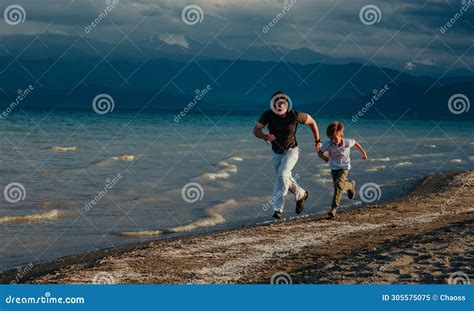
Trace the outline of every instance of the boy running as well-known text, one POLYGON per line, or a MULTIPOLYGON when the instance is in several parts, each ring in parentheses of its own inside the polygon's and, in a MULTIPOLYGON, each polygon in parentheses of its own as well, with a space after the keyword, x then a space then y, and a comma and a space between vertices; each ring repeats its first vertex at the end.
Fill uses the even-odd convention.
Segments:
POLYGON ((356 195, 356 184, 354 180, 348 181, 347 180, 351 167, 350 158, 350 148, 355 146, 361 154, 363 160, 367 160, 367 155, 365 151, 359 143, 352 139, 344 139, 344 125, 340 122, 337 121, 330 124, 327 128, 326 133, 329 139, 330 140, 325 141, 318 153, 318 154, 325 162, 329 162, 329 167, 331 171, 334 185, 334 193, 332 203, 332 208, 328 214, 333 220, 336 215, 336 211, 340 204, 340 202, 343 192, 347 191, 349 199, 354 199, 356 195))

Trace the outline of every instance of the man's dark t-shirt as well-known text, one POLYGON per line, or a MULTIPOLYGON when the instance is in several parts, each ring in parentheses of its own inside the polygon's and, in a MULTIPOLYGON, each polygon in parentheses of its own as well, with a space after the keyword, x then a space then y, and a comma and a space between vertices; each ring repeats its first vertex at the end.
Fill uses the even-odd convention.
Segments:
POLYGON ((293 148, 297 146, 296 135, 297 127, 298 123, 305 123, 307 119, 308 115, 305 113, 291 110, 286 113, 285 117, 281 117, 273 112, 271 108, 263 113, 258 122, 264 125, 268 125, 268 129, 270 133, 274 135, 276 138, 272 143, 272 149, 275 153, 280 154, 284 153, 287 149, 293 148))

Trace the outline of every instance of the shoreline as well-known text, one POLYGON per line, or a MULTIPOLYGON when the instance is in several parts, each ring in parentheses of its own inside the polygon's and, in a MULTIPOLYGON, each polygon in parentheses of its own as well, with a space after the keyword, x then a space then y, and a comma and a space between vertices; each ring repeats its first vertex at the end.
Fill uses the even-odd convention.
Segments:
POLYGON ((474 180, 474 169, 460 172, 434 175, 423 178, 408 194, 385 202, 358 207, 340 213, 335 221, 325 220, 325 215, 315 215, 282 221, 277 221, 180 237, 176 237, 96 250, 86 253, 63 257, 48 262, 36 264, 19 277, 20 273, 18 269, 7 270, 0 274, 0 283, 9 283, 13 280, 22 283, 233 283, 268 283, 278 273, 289 276, 292 283, 446 283, 450 272, 462 271, 472 276, 471 268, 474 256, 474 182, 465 183, 474 180), (434 272, 435 264, 445 268, 434 272), (450 252, 449 245, 456 245, 450 252))

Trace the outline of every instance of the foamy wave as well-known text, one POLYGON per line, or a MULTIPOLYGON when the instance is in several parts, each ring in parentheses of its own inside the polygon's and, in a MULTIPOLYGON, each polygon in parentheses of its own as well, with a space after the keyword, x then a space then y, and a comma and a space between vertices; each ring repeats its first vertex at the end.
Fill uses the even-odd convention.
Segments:
POLYGON ((426 145, 426 147, 432 148, 436 148, 438 146, 434 145, 426 145))
POLYGON ((62 207, 69 206, 74 202, 70 201, 55 202, 43 200, 38 203, 41 208, 54 208, 56 209, 62 207))
POLYGON ((464 162, 460 159, 451 159, 449 162, 451 163, 458 164, 464 162))
POLYGON ((424 154, 413 154, 406 156, 401 156, 396 158, 396 160, 409 160, 415 158, 422 158, 433 157, 437 157, 444 156, 444 154, 442 153, 428 153, 424 154))
POLYGON ((219 224, 225 223, 225 220, 222 215, 215 213, 209 213, 209 217, 194 222, 187 225, 180 226, 174 227, 169 229, 169 232, 174 233, 186 232, 193 231, 199 228, 206 227, 210 227, 215 226, 219 224))
POLYGON ((193 231, 205 227, 210 227, 215 226, 219 224, 225 223, 226 220, 224 218, 220 213, 227 209, 237 207, 237 202, 233 199, 231 199, 219 204, 215 205, 208 210, 206 218, 200 219, 185 225, 176 226, 164 231, 158 230, 132 231, 118 233, 118 235, 126 237, 145 237, 158 236, 164 233, 179 233, 193 231))
POLYGON ((380 165, 382 166, 376 166, 370 167, 366 169, 365 170, 365 171, 370 172, 377 172, 377 171, 385 169, 387 167, 384 165, 380 165))
POLYGON ((228 163, 231 161, 242 161, 242 158, 234 157, 233 157, 226 160, 218 162, 217 166, 223 168, 218 171, 214 173, 209 173, 211 172, 206 173, 201 176, 202 179, 212 181, 220 179, 228 179, 232 173, 233 174, 238 173, 238 169, 237 165, 228 163))
POLYGON ((316 177, 315 182, 321 185, 324 185, 331 184, 334 182, 331 179, 317 178, 316 177))
POLYGON ((326 175, 331 174, 331 170, 326 168, 318 170, 316 175, 326 175))
POLYGON ((239 162, 244 160, 240 157, 234 157, 236 156, 229 158, 228 161, 239 161, 239 162))
POLYGON ((120 161, 133 161, 135 160, 135 156, 133 155, 124 155, 120 156, 112 157, 113 160, 120 161))
POLYGON ((163 232, 159 230, 148 230, 144 231, 131 231, 119 232, 118 235, 126 237, 146 237, 159 236, 163 234, 163 232))
POLYGON ((398 163, 394 166, 397 167, 404 167, 411 166, 414 164, 411 162, 402 162, 398 163))
POLYGON ((53 152, 63 153, 66 152, 76 151, 79 148, 74 146, 72 147, 66 147, 54 146, 51 148, 53 152))
POLYGON ((8 216, 0 217, 0 224, 10 223, 29 222, 56 221, 59 215, 59 211, 56 209, 44 213, 28 215, 16 216, 8 216))
POLYGON ((202 175, 202 178, 205 180, 209 180, 211 181, 219 179, 227 179, 231 176, 230 175, 226 170, 221 170, 215 173, 206 173, 202 175))
POLYGON ((134 161, 138 158, 134 155, 123 155, 121 156, 115 156, 100 162, 98 165, 102 167, 106 167, 111 165, 113 161, 134 161))
POLYGON ((228 164, 228 163, 223 161, 218 163, 218 166, 223 167, 224 167, 224 170, 231 173, 235 173, 239 171, 238 170, 237 166, 232 164, 228 164))
POLYGON ((384 157, 386 158, 378 158, 368 159, 369 162, 388 162, 392 160, 388 157, 384 157))

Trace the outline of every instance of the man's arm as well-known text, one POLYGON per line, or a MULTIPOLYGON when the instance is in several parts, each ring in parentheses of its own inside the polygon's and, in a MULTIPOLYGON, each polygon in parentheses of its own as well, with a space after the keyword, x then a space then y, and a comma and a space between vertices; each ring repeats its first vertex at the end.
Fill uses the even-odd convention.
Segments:
POLYGON ((275 140, 277 138, 272 134, 266 134, 263 132, 263 128, 266 126, 258 121, 255 127, 254 126, 253 132, 256 137, 264 140, 268 142, 271 142, 275 140))
POLYGON ((315 142, 315 146, 318 153, 322 145, 321 140, 319 133, 319 130, 316 122, 308 113, 307 116, 305 123, 304 121, 304 124, 310 126, 315 142))
POLYGON ((362 159, 365 160, 367 159, 367 155, 365 150, 364 149, 360 144, 356 142, 354 145, 358 150, 361 154, 362 155, 362 159))

